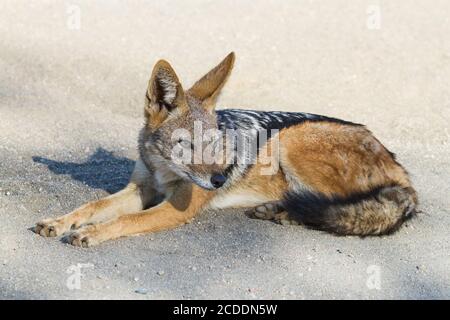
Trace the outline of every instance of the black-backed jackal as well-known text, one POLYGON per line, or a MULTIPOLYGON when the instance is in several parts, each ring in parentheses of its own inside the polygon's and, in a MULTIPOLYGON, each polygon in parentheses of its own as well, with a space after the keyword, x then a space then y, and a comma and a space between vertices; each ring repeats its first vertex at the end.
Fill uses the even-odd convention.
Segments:
POLYGON ((343 235, 382 235, 396 230, 402 222, 413 214, 417 205, 417 197, 406 172, 393 156, 364 126, 336 119, 306 113, 266 112, 233 109, 215 111, 216 100, 233 67, 235 53, 231 53, 218 65, 185 92, 170 64, 162 60, 155 65, 147 89, 145 105, 145 125, 140 134, 139 141, 140 155, 129 183, 123 190, 98 201, 88 203, 66 215, 36 223, 35 232, 46 237, 57 236, 67 232, 67 239, 72 245, 87 247, 115 238, 169 229, 188 223, 201 211, 208 208, 246 207, 251 217, 276 221, 282 224, 298 224, 343 235), (217 137, 224 138, 232 130, 239 132, 233 136, 248 138, 256 148, 255 154, 238 152, 236 139, 226 139, 226 143, 218 143, 217 137), (211 144, 223 160, 226 148, 232 155, 226 161, 193 161, 195 152, 207 149, 211 144), (199 125, 203 131, 219 132, 215 139, 196 139, 196 129, 199 125), (275 155, 275 171, 263 173, 268 164, 258 160, 270 154, 275 155), (175 160, 174 154, 188 154, 187 161, 175 160), (257 138, 264 130, 267 138, 262 142, 257 138))

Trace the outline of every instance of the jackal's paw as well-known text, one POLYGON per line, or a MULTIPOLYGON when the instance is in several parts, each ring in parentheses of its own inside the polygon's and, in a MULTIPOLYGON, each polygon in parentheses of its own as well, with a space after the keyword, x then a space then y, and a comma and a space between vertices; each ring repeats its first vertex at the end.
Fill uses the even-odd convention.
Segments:
POLYGON ((86 226, 67 235, 64 240, 68 243, 74 246, 88 248, 86 247, 91 247, 100 243, 100 241, 98 238, 97 233, 95 229, 95 226, 86 226))
POLYGON ((297 221, 290 218, 287 212, 283 212, 276 214, 273 220, 277 223, 284 225, 299 225, 299 223, 297 221))
POLYGON ((276 202, 270 202, 263 204, 251 209, 251 210, 247 211, 247 213, 250 217, 255 218, 266 220, 273 220, 277 214, 283 210, 280 204, 276 202))
POLYGON ((272 220, 283 225, 298 225, 297 221, 290 219, 288 214, 284 209, 280 202, 270 202, 263 204, 254 208, 246 213, 252 218, 267 220, 272 220))
POLYGON ((44 237, 55 237, 60 235, 65 232, 67 228, 66 227, 65 223, 58 219, 46 219, 39 222, 38 222, 34 228, 34 232, 44 237))

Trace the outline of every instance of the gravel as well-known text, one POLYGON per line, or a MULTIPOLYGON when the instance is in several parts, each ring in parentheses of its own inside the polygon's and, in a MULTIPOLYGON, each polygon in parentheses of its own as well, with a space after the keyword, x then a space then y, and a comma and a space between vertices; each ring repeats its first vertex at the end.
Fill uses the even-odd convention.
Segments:
POLYGON ((175 1, 169 2, 75 1, 80 8, 81 24, 79 30, 68 24, 67 2, 1 1, 0 6, 0 70, 0 262, 0 299, 202 299, 206 298, 279 299, 439 299, 450 298, 450 146, 450 92, 447 87, 450 74, 449 1, 394 1, 381 3, 382 22, 379 30, 366 28, 367 8, 365 2, 260 1, 256 7, 252 1, 175 1), (221 97, 220 106, 303 111, 328 115, 366 124, 408 169, 420 197, 422 213, 392 236, 377 238, 338 237, 296 226, 284 226, 248 218, 238 210, 204 213, 193 223, 174 230, 112 241, 90 249, 76 248, 55 239, 45 239, 29 231, 36 221, 66 213, 86 202, 119 190, 126 184, 137 156, 136 140, 142 121, 143 95, 152 66, 161 57, 172 62, 186 88, 231 50, 237 54, 235 70, 221 97))

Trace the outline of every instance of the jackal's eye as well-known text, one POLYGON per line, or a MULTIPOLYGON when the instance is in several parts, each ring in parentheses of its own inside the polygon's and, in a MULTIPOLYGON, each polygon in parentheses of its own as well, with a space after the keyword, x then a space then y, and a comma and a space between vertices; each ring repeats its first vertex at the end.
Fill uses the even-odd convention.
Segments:
POLYGON ((180 138, 177 142, 181 147, 186 148, 192 148, 193 146, 190 140, 188 140, 180 138))

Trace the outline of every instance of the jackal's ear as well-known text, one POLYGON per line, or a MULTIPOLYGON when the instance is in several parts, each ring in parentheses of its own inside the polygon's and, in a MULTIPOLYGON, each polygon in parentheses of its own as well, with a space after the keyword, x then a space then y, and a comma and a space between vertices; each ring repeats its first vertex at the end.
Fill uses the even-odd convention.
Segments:
POLYGON ((211 110, 215 109, 214 108, 219 94, 230 74, 234 64, 235 58, 234 52, 231 52, 222 62, 206 74, 189 89, 188 93, 193 96, 200 100, 205 107, 211 110))
POLYGON ((184 107, 185 105, 184 91, 175 72, 168 62, 164 60, 160 60, 155 65, 149 82, 146 97, 146 106, 145 110, 148 117, 155 121, 162 121, 167 117, 170 112, 179 107, 184 107))

